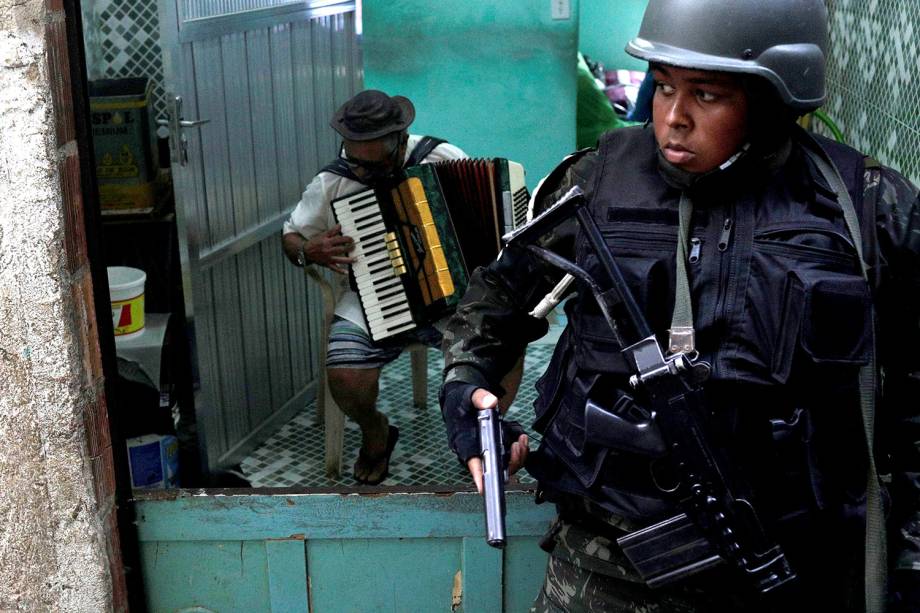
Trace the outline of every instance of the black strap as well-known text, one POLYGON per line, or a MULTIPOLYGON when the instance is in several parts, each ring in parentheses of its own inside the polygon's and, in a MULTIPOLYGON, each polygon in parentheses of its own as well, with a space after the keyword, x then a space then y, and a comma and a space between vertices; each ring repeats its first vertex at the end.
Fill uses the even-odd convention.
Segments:
MULTIPOLYGON (((868 464, 866 504, 865 599, 865 613, 882 613, 885 609, 887 590, 887 544, 882 493, 876 466, 874 449, 875 435, 875 417, 877 382, 876 377, 874 314, 873 310, 873 343, 868 364, 860 368, 859 375, 860 402, 868 451, 868 464)), ((806 153, 814 162, 825 179, 837 194, 847 228, 855 246, 866 283, 870 283, 869 268, 864 258, 862 235, 859 218, 845 184, 833 162, 817 141, 807 135, 802 141, 806 153)))
MULTIPOLYGON (((408 158, 403 166, 405 168, 419 164, 439 145, 448 141, 428 136, 423 136, 413 149, 408 158)), ((364 185, 371 185, 360 178, 359 178, 341 158, 336 158, 334 161, 328 164, 319 171, 326 172, 340 176, 355 181, 364 185)))
POLYGON ((322 172, 326 172, 340 176, 357 182, 365 185, 369 185, 362 180, 361 180, 341 158, 336 158, 334 161, 328 164, 319 171, 322 172))
POLYGON ((441 144, 448 142, 445 140, 428 136, 423 136, 413 149, 404 165, 405 168, 420 164, 435 148, 441 144))

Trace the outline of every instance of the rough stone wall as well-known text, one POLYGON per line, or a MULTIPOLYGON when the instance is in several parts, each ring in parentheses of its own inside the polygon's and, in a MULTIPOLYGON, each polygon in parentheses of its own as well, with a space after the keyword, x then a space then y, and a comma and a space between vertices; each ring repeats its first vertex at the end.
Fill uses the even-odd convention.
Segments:
MULTIPOLYGON (((95 333, 91 283, 86 262, 78 163, 73 132, 63 10, 59 0, 0 0, 0 610, 101 612, 113 609, 113 582, 109 564, 118 543, 112 543, 111 480, 111 445, 87 435, 87 423, 105 416, 101 393, 101 370, 95 333)), ((107 432, 104 422, 94 431, 107 432)))

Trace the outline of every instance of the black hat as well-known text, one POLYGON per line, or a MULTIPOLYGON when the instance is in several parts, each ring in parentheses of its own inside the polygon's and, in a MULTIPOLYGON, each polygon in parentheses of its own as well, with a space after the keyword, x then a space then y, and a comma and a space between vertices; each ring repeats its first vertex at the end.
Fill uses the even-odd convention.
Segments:
POLYGON ((380 90, 366 90, 359 93, 342 105, 332 117, 329 125, 345 139, 356 141, 367 141, 405 130, 414 120, 415 110, 410 100, 402 96, 389 96, 380 90))

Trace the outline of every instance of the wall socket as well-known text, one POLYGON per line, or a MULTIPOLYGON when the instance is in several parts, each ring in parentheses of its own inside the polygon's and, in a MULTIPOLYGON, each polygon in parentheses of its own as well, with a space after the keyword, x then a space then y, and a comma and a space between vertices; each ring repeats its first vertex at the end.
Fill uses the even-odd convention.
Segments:
POLYGON ((571 15, 570 0, 550 0, 551 6, 551 11, 552 19, 557 20, 566 20, 570 19, 571 15))

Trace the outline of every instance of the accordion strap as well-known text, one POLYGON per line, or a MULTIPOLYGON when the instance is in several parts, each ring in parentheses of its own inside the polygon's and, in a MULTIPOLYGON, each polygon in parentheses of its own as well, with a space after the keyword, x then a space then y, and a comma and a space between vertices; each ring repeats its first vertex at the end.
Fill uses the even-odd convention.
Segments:
POLYGON ((411 167, 419 164, 439 145, 448 141, 441 139, 429 136, 423 136, 413 149, 403 167, 411 167))
POLYGON ((358 177, 341 158, 336 158, 334 161, 328 164, 319 171, 322 172, 326 172, 340 176, 368 186, 368 184, 358 177))
MULTIPOLYGON (((439 145, 448 141, 428 136, 424 136, 415 146, 403 166, 405 168, 417 165, 423 160, 439 145)), ((322 172, 328 172, 354 181, 365 185, 372 186, 357 176, 341 158, 336 158, 334 161, 328 164, 319 171, 322 172)))

